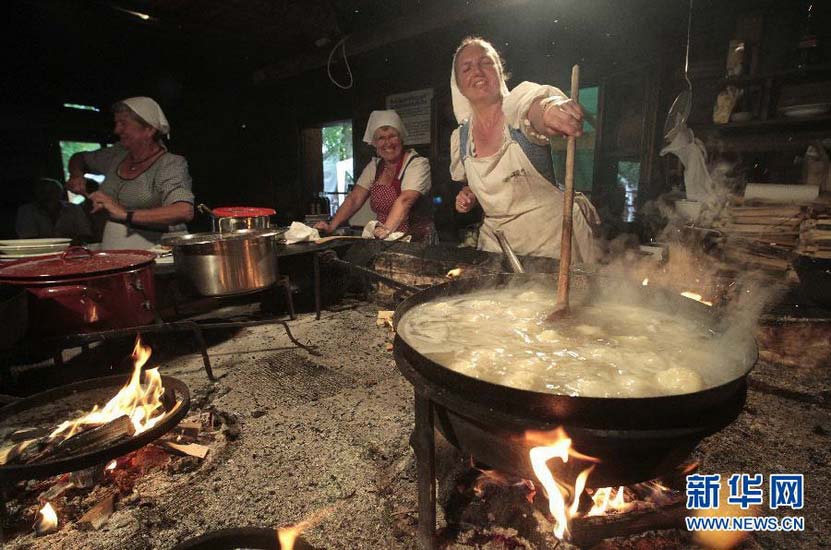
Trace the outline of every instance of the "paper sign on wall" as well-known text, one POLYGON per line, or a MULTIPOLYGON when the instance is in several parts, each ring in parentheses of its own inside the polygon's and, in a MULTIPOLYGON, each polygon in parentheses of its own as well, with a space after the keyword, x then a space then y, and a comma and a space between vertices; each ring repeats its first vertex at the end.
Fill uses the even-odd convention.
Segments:
POLYGON ((433 88, 392 95, 386 97, 386 108, 395 110, 402 119, 409 135, 407 144, 429 144, 431 140, 431 106, 433 94, 433 88))

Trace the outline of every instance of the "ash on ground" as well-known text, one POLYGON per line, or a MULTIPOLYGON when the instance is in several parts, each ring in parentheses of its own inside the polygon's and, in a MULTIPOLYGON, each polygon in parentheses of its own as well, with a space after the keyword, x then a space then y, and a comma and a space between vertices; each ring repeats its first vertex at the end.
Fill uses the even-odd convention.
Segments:
MULTIPOLYGON (((276 527, 296 523, 325 508, 329 514, 303 536, 318 549, 408 549, 416 547, 417 505, 415 460, 408 441, 413 427, 413 389, 395 368, 390 345, 392 338, 389 328, 376 326, 378 307, 364 302, 341 304, 338 311, 324 311, 321 321, 306 313, 288 324, 299 341, 315 346, 312 354, 293 345, 280 325, 265 325, 240 330, 209 346, 217 382, 211 383, 204 373, 201 357, 189 337, 179 336, 154 342, 162 372, 187 382, 193 399, 192 414, 211 410, 227 419, 226 443, 214 447, 199 467, 182 472, 159 470, 138 480, 133 501, 122 503, 100 531, 85 531, 66 524, 56 533, 41 537, 26 534, 6 544, 8 549, 167 549, 184 540, 221 528, 252 526, 276 527)), ((762 547, 775 549, 814 548, 831 546, 831 516, 825 496, 831 489, 831 416, 828 407, 750 391, 747 409, 733 425, 704 441, 697 450, 705 473, 805 473, 807 503, 803 511, 807 530, 802 533, 761 533, 754 536, 762 547)), ((551 539, 543 532, 532 538, 517 531, 528 527, 514 518, 496 516, 484 532, 519 541, 513 548, 540 548, 551 539)), ((458 529, 453 540, 444 540, 449 549, 498 548, 472 531, 458 529)), ((775 366, 759 365, 760 372, 769 377, 775 366)), ((441 505, 438 512, 440 528, 447 528, 441 505)), ((447 486, 447 474, 438 473, 447 486)), ((787 383, 786 372, 777 377, 787 383)))

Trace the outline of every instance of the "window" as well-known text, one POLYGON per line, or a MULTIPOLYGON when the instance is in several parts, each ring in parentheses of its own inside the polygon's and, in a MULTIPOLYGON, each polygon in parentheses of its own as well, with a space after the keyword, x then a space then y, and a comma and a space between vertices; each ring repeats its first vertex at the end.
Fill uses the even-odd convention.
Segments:
MULTIPOLYGON (((61 159, 65 174, 65 180, 69 180, 68 162, 72 155, 79 152, 92 151, 98 150, 102 147, 100 143, 73 141, 60 141, 59 144, 61 152, 61 159)), ((86 199, 81 195, 77 195, 67 190, 68 197, 71 203, 80 204, 86 199)), ((100 184, 103 180, 104 176, 96 174, 85 174, 85 177, 95 180, 100 184)))
MULTIPOLYGON (((596 129, 594 123, 598 108, 598 99, 599 87, 595 86, 580 89, 579 101, 587 115, 584 121, 583 135, 577 140, 576 149, 574 175, 574 182, 575 190, 590 194, 593 188, 596 129)), ((554 152, 555 171, 559 185, 564 185, 565 173, 566 140, 555 138, 551 141, 554 152)))
POLYGON ((346 121, 325 125, 321 128, 322 140, 323 184, 323 191, 330 201, 332 215, 338 209, 349 192, 351 186, 354 182, 352 121, 346 121))

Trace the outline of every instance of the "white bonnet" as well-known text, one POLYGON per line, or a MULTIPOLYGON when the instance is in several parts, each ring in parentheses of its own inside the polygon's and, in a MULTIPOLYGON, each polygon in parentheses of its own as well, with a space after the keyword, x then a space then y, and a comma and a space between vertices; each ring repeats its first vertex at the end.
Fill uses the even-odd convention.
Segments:
POLYGON ((120 102, 126 105, 146 122, 165 136, 169 136, 170 130, 170 125, 164 113, 158 103, 151 98, 138 96, 124 99, 120 102))
POLYGON ((366 144, 372 144, 375 131, 379 128, 386 126, 394 127, 398 132, 402 142, 406 141, 408 135, 405 127, 400 117, 395 110, 375 110, 370 114, 363 140, 366 144))

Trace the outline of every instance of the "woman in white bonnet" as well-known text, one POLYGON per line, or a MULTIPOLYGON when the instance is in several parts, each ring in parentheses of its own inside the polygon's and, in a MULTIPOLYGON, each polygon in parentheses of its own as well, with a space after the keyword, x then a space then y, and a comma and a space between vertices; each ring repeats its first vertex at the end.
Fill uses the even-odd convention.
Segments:
MULTIPOLYGON (((525 82, 508 92, 501 58, 489 42, 476 36, 462 41, 454 56, 451 78, 451 89, 454 113, 460 125, 451 136, 451 178, 464 184, 456 199, 456 211, 469 212, 478 202, 485 214, 478 241, 478 249, 496 252, 500 251, 494 232, 501 229, 515 251, 522 255, 559 257, 562 231, 563 193, 557 185, 548 142, 549 136, 582 136, 583 111, 579 104, 569 99, 557 88, 525 82)), ((593 262, 595 257, 591 225, 600 222, 595 210, 584 196, 575 198, 573 251, 577 262, 593 262)))
POLYGON ((386 239, 393 231, 412 235, 413 241, 435 242, 436 238, 428 196, 431 187, 430 164, 413 149, 405 150, 403 146, 407 136, 407 131, 398 114, 393 109, 371 112, 363 140, 374 147, 377 154, 362 172, 352 190, 329 223, 321 222, 314 227, 326 233, 331 233, 355 214, 368 199, 378 221, 373 232, 375 238, 386 239))
POLYGON ((114 120, 114 132, 119 138, 119 142, 110 147, 91 152, 76 153, 69 161, 70 178, 67 182, 67 188, 75 193, 86 195, 85 173, 103 174, 105 178, 99 190, 87 195, 93 206, 92 212, 105 211, 110 216, 104 228, 102 249, 148 249, 159 243, 164 234, 186 230, 184 224, 192 219, 194 196, 191 190, 192 182, 185 157, 169 153, 162 139, 170 133, 170 126, 164 113, 156 101, 148 97, 132 97, 118 102, 113 106, 114 120))

